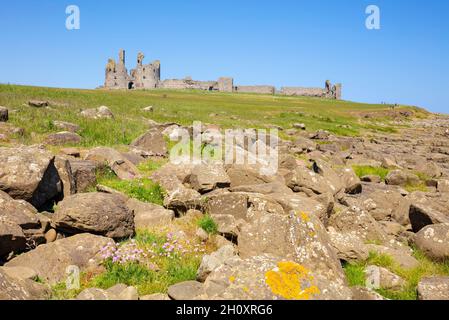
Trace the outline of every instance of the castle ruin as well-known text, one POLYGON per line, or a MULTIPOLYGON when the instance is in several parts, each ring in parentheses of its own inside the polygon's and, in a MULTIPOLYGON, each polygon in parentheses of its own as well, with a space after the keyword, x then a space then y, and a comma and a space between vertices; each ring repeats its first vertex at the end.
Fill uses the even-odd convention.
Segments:
POLYGON ((316 97, 341 100, 342 85, 338 84, 332 85, 328 79, 324 88, 288 87, 283 87, 278 92, 274 86, 266 85, 234 86, 234 82, 233 78, 227 77, 222 77, 215 81, 205 81, 193 80, 190 76, 183 79, 171 79, 161 80, 161 62, 157 60, 149 64, 143 64, 144 57, 143 53, 139 53, 137 57, 137 66, 129 74, 125 64, 125 50, 120 50, 118 63, 113 59, 109 59, 106 67, 104 89, 124 89, 128 90, 139 89, 190 89, 212 91, 249 93, 268 94, 277 94, 289 96, 303 96, 316 97))

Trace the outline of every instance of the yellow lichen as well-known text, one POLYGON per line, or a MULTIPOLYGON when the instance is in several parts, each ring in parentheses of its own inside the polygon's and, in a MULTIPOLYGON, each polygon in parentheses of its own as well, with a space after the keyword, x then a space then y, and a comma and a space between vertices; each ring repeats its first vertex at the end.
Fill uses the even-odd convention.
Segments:
POLYGON ((235 276, 230 276, 229 279, 230 282, 233 283, 234 283, 236 279, 235 276))
POLYGON ((310 220, 310 218, 308 214, 304 212, 300 212, 301 219, 305 222, 309 222, 310 220))
POLYGON ((311 299, 313 295, 319 294, 320 290, 315 286, 311 284, 313 281, 313 277, 305 267, 294 262, 289 261, 287 262, 279 262, 276 270, 268 271, 265 275, 265 281, 273 293, 288 300, 307 300, 311 299), (308 286, 305 288, 302 287, 305 282, 308 286))

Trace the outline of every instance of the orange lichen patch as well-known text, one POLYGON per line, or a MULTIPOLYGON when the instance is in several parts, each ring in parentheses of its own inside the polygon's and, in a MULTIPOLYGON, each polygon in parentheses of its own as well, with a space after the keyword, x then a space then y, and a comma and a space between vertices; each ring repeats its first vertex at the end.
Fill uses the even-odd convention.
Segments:
POLYGON ((300 212, 301 219, 306 222, 309 222, 310 220, 310 218, 308 214, 304 212, 300 212))
POLYGON ((234 283, 236 279, 235 276, 230 276, 229 279, 230 283, 234 283))
POLYGON ((315 286, 311 284, 313 281, 313 277, 305 267, 294 262, 288 261, 290 262, 279 262, 276 270, 268 271, 265 275, 265 281, 273 293, 288 300, 310 300, 312 296, 320 293, 320 290, 315 286), (308 286, 304 289, 303 287, 304 282, 308 286))

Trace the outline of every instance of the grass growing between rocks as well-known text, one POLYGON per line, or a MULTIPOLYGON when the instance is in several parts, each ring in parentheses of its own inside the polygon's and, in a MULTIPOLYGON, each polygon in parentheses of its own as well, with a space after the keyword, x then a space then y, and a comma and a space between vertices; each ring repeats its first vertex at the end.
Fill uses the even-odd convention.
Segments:
POLYGON ((367 261, 350 264, 349 263, 344 266, 344 270, 349 284, 351 286, 365 286, 366 281, 365 268, 370 265, 374 265, 385 268, 396 274, 405 280, 406 284, 400 291, 382 289, 382 288, 375 290, 380 294, 387 299, 396 300, 417 300, 417 288, 418 284, 423 277, 441 275, 449 276, 449 261, 441 262, 435 262, 426 257, 422 252, 417 249, 413 249, 413 256, 418 260, 419 264, 417 267, 410 270, 406 270, 397 265, 393 259, 388 255, 371 252, 367 261))
MULTIPOLYGON (((107 168, 97 171, 97 183, 108 187, 123 193, 132 198, 145 202, 163 205, 164 191, 162 187, 148 178, 142 178, 131 180, 120 180, 110 169, 107 168)), ((151 166, 155 171, 159 164, 151 162, 148 162, 144 164, 149 171, 151 166)))
POLYGON ((380 177, 382 181, 385 181, 386 176, 387 176, 390 171, 391 170, 380 167, 368 166, 364 166, 354 165, 353 167, 354 171, 359 178, 369 175, 375 175, 380 177))
POLYGON ((203 230, 212 235, 217 234, 218 230, 218 226, 217 224, 210 215, 205 215, 205 216, 199 219, 198 222, 198 227, 202 228, 203 230))

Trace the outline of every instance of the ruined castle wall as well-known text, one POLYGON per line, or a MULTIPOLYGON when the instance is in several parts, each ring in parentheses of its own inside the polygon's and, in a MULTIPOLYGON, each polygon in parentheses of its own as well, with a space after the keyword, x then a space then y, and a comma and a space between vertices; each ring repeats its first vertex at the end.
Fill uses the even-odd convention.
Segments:
POLYGON ((236 86, 235 89, 236 92, 246 93, 250 93, 269 94, 274 94, 275 92, 275 87, 273 86, 261 85, 258 85, 254 86, 236 86))
POLYGON ((159 83, 159 88, 170 89, 186 89, 207 90, 218 90, 218 83, 215 81, 198 81, 186 79, 168 79, 163 81, 159 83))
POLYGON ((299 96, 320 97, 325 97, 327 94, 327 89, 317 88, 294 87, 282 87, 280 93, 280 94, 290 96, 299 96))
POLYGON ((126 68, 125 63, 125 51, 120 49, 118 64, 112 59, 109 60, 107 66, 106 65, 105 86, 106 88, 115 89, 128 89, 129 83, 131 79, 126 68))
POLYGON ((233 78, 226 77, 222 77, 218 79, 218 90, 221 92, 233 92, 234 88, 233 82, 233 78))

